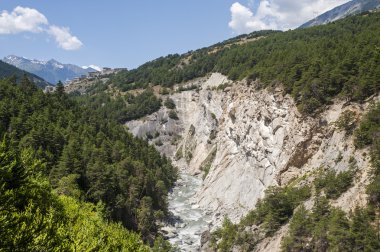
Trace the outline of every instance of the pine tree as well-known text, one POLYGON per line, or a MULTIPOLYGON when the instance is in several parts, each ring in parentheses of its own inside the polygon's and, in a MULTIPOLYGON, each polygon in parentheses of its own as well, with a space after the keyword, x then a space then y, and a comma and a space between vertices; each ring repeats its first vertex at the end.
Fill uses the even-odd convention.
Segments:
POLYGON ((306 251, 310 250, 310 241, 312 226, 312 221, 310 213, 307 211, 303 205, 301 205, 294 215, 291 221, 289 228, 289 235, 282 241, 282 245, 281 247, 283 251, 306 251))
POLYGON ((380 241, 376 231, 373 225, 373 217, 370 216, 368 210, 356 208, 352 217, 352 224, 351 228, 352 236, 354 242, 353 251, 380 251, 380 241))
POLYGON ((35 92, 39 90, 38 89, 36 85, 30 81, 26 74, 24 74, 21 80, 20 85, 21 90, 27 95, 31 95, 35 92))
POLYGON ((331 215, 329 216, 328 231, 327 237, 329 245, 329 251, 350 251, 353 245, 353 241, 350 232, 350 223, 345 214, 342 210, 333 208, 331 212, 331 215))

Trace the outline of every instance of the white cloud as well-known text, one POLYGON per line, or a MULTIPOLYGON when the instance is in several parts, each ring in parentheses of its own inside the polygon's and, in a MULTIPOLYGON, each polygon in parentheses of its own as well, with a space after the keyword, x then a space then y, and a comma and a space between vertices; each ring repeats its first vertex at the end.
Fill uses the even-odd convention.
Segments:
POLYGON ((54 37, 59 46, 60 47, 66 50, 76 50, 80 48, 83 44, 76 36, 71 35, 69 28, 65 27, 60 27, 53 25, 49 27, 48 33, 54 37))
POLYGON ((47 25, 48 21, 46 17, 41 13, 34 9, 17 6, 11 13, 4 11, 0 15, 0 34, 13 34, 23 32, 40 32, 43 30, 41 26, 43 25, 47 25))
POLYGON ((65 27, 59 27, 55 25, 50 25, 46 17, 36 9, 29 8, 25 7, 18 6, 11 12, 5 11, 5 10, 0 13, 0 34, 15 34, 25 32, 29 32, 36 33, 43 32, 53 36, 58 44, 58 46, 65 50, 76 50, 82 47, 83 43, 75 36, 71 35, 69 28, 65 27))
MULTIPOLYGON (((231 13, 231 21, 229 22, 229 26, 234 32, 239 34, 252 32, 253 31, 267 29, 273 29, 286 30, 295 28, 320 14, 321 14, 337 6, 349 1, 350 0, 302 0, 298 1, 292 0, 256 0, 257 9, 254 11, 247 7, 237 2, 233 3, 230 9, 231 13)), ((249 2, 249 6, 255 6, 254 2, 250 0, 249 2)))

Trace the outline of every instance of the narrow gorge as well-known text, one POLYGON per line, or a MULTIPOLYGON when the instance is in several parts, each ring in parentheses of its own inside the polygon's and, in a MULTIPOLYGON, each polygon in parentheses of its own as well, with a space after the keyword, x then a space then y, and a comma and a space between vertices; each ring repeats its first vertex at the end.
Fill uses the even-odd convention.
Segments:
MULTIPOLYGON (((181 169, 182 178, 169 196, 170 210, 180 221, 171 228, 164 228, 164 234, 169 234, 170 241, 178 245, 181 250, 186 251, 191 248, 195 251, 199 249, 202 233, 205 239, 208 232, 220 227, 225 216, 237 223, 249 210, 254 209, 257 201, 264 196, 265 190, 272 186, 282 186, 292 183, 306 184, 314 179, 318 170, 323 167, 331 167, 338 171, 348 170, 353 157, 357 166, 361 168, 354 186, 335 201, 334 205, 341 207, 347 212, 365 203, 365 185, 369 183, 367 175, 369 158, 365 150, 361 152, 354 149, 352 138, 336 127, 336 121, 347 111, 352 111, 358 119, 368 107, 368 102, 361 105, 337 100, 317 117, 304 116, 299 113, 293 99, 279 87, 262 89, 258 82, 241 81, 235 82, 220 74, 214 73, 187 83, 181 87, 191 87, 192 90, 175 92, 161 97, 163 100, 170 99, 174 101, 178 119, 169 118, 170 109, 163 107, 157 112, 140 120, 129 121, 126 125, 135 136, 147 138, 159 151, 172 159, 175 165, 181 169), (184 226, 191 225, 188 220, 199 222, 196 228, 186 230, 188 236, 193 238, 189 241, 185 240, 182 233, 184 226), (187 218, 187 214, 196 219, 187 218)), ((284 230, 270 240, 261 241, 262 251, 278 251, 284 230)))
POLYGON ((0 14, 0 35, 7 55, 0 64, 0 251, 54 251, 223 252, 380 251, 380 0, 304 1, 280 1, 269 0, 252 3, 157 3, 92 3, 90 9, 66 4, 41 8, 59 19, 49 20, 35 8, 18 6, 12 11, 5 9, 0 14), (80 20, 92 20, 95 31, 84 25, 79 41, 80 20), (71 13, 67 28, 56 12, 71 13), (73 51, 85 48, 81 54, 52 53, 56 49, 73 51), (47 36, 45 46, 35 46, 47 36), (228 24, 232 32, 221 28, 228 24), (76 20, 74 8, 80 10, 76 20), (110 14, 111 18, 98 18, 110 14))

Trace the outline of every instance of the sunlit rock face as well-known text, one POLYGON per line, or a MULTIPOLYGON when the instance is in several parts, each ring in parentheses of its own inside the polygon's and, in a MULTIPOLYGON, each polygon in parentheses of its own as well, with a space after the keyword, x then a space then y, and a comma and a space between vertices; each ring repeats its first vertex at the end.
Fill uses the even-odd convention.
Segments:
MULTIPOLYGON (((279 84, 276 88, 261 88, 259 82, 243 81, 233 82, 221 74, 215 73, 206 77, 197 79, 185 84, 198 88, 189 91, 177 92, 160 97, 164 100, 169 97, 174 101, 179 120, 169 118, 169 109, 163 107, 157 112, 142 119, 128 122, 127 125, 133 134, 140 137, 148 137, 160 152, 170 157, 183 173, 197 176, 202 183, 193 187, 193 196, 186 201, 185 207, 190 209, 195 205, 201 209, 211 231, 220 225, 226 215, 234 222, 238 222, 249 210, 254 209, 258 199, 262 198, 267 188, 274 185, 285 185, 301 177, 312 178, 313 171, 321 167, 330 167, 340 171, 348 169, 350 160, 354 156, 358 166, 364 168, 356 185, 333 204, 347 211, 365 202, 365 186, 369 159, 364 155, 359 155, 353 144, 353 138, 338 130, 334 124, 344 111, 350 110, 355 112, 359 118, 367 109, 369 102, 361 105, 355 104, 348 104, 343 101, 337 101, 316 116, 303 116, 298 112, 295 102, 289 95, 285 95, 279 84)), ((282 234, 270 242, 269 248, 274 249, 281 239, 282 234)), ((178 198, 174 196, 170 201, 178 203, 178 198)))
POLYGON ((270 90, 256 88, 258 83, 232 82, 222 75, 215 73, 208 77, 196 80, 187 84, 198 86, 197 90, 186 91, 172 94, 170 98, 175 102, 179 120, 173 120, 168 117, 168 110, 164 107, 159 111, 143 119, 130 122, 127 125, 132 133, 140 137, 149 136, 158 136, 150 140, 153 144, 160 143, 157 147, 161 152, 173 158, 181 169, 191 174, 202 174, 204 178, 203 183, 195 197, 200 206, 214 215, 213 223, 217 224, 226 214, 235 222, 249 210, 253 208, 268 186, 277 184, 276 175, 287 166, 297 146, 308 138, 311 127, 307 121, 301 119, 294 103, 290 97, 283 95, 282 89, 270 90))

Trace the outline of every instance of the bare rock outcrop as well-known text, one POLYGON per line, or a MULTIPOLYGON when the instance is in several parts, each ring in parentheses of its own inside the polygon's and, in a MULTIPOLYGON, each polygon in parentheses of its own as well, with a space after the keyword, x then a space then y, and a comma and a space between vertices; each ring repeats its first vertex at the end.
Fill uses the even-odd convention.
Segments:
MULTIPOLYGON (((353 137, 338 129, 335 123, 346 110, 354 111, 359 118, 367 109, 368 103, 361 105, 336 101, 317 116, 304 117, 299 113, 293 99, 280 88, 270 89, 258 89, 258 83, 244 81, 232 82, 222 75, 215 73, 209 76, 187 83, 198 86, 196 90, 179 92, 169 95, 176 105, 179 121, 168 118, 168 109, 164 108, 157 112, 141 120, 132 121, 127 124, 132 133, 138 136, 155 135, 150 141, 154 144, 159 141, 158 150, 167 155, 184 171, 191 174, 202 174, 204 178, 203 184, 194 197, 193 201, 213 216, 210 229, 220 226, 224 216, 228 216, 233 222, 238 222, 249 210, 254 209, 257 200, 262 197, 269 186, 278 185, 285 185, 301 178, 306 181, 311 181, 317 169, 329 167, 339 171, 347 170, 354 165, 359 168, 355 181, 355 185, 332 203, 348 212, 356 206, 365 204, 365 186, 368 182, 368 173, 370 168, 368 150, 358 151, 353 144, 353 137)), ((257 251, 279 251, 281 239, 287 230, 285 226, 275 236, 260 243, 257 251)))

